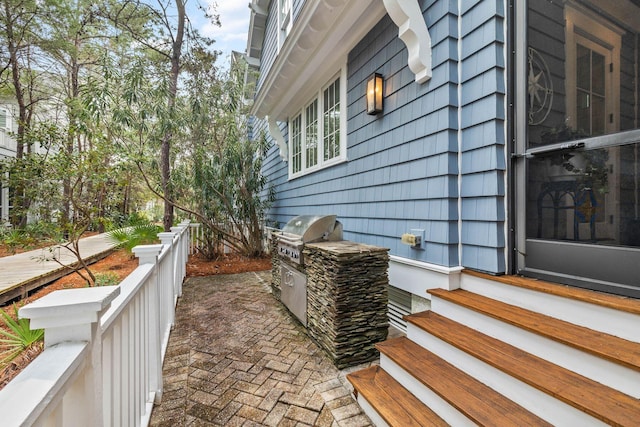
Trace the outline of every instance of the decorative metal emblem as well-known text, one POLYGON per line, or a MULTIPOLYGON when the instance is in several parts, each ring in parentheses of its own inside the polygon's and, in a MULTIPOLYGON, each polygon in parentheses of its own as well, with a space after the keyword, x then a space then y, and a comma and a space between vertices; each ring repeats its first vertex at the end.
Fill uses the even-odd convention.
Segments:
POLYGON ((528 120, 528 125, 536 125, 542 123, 546 119, 550 112, 553 105, 553 86, 549 69, 542 56, 534 48, 528 47, 528 95, 529 99, 528 120))

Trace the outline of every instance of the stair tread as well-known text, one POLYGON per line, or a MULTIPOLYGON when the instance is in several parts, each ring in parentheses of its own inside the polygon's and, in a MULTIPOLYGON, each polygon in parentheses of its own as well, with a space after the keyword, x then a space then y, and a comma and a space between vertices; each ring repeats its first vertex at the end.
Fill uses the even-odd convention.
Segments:
POLYGON ((408 321, 429 333, 445 341, 476 358, 554 397, 612 425, 630 426, 635 425, 640 418, 640 401, 632 397, 547 361, 494 338, 488 336, 438 314, 433 312, 424 312, 405 317, 408 321))
POLYGON ((351 382, 357 392, 363 396, 390 426, 408 427, 431 426, 447 426, 449 425, 394 379, 379 366, 373 366, 347 375, 347 379, 351 382))
POLYGON ((428 292, 433 295, 536 334, 552 339, 577 349, 635 370, 640 371, 640 344, 608 334, 577 325, 529 310, 508 304, 461 289, 450 291, 439 289, 433 289, 428 292))
POLYGON ((404 337, 399 337, 377 344, 377 348, 420 382, 442 398, 475 423, 480 425, 503 426, 512 426, 533 425, 540 426, 551 425, 540 418, 436 355, 404 337))
POLYGON ((469 275, 510 285, 533 290, 540 292, 590 303, 617 310, 640 315, 640 300, 638 299, 608 294, 535 279, 525 277, 510 275, 496 276, 476 271, 466 269, 462 272, 469 275))

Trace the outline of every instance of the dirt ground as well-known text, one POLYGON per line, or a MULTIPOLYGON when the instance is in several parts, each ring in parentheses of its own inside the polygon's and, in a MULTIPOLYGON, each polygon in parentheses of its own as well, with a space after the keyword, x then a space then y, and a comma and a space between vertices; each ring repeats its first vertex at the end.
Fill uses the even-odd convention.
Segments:
MULTIPOLYGON (((248 258, 235 254, 228 254, 216 260, 209 261, 198 255, 190 256, 186 269, 187 277, 216 275, 221 274, 232 274, 253 271, 269 270, 271 266, 270 258, 248 258)), ((118 281, 122 280, 138 266, 138 260, 123 250, 118 250, 90 267, 93 273, 109 273, 117 275, 118 281)), ((0 390, 33 360, 42 350, 42 346, 38 345, 25 351, 0 371, 0 390)), ((27 298, 17 303, 19 307, 56 290, 85 287, 86 283, 78 274, 71 274, 57 280, 35 292, 27 298)), ((6 306, 1 308, 13 316, 13 307, 6 306)), ((5 251, 0 246, 0 256, 11 255, 5 251)))

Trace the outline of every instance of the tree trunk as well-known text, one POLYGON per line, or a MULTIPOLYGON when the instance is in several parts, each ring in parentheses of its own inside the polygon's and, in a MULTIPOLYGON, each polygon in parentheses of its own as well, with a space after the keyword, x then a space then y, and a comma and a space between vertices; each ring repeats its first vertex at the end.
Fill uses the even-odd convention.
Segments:
MULTIPOLYGON (((170 119, 173 120, 173 114, 177 92, 177 86, 180 69, 180 61, 184 36, 186 15, 185 10, 185 5, 183 0, 176 0, 176 6, 178 14, 177 30, 172 45, 171 66, 169 86, 169 95, 167 103, 170 119)), ((171 162, 170 158, 171 144, 173 133, 170 126, 168 131, 164 135, 162 139, 161 154, 161 174, 164 202, 164 208, 163 225, 165 231, 169 231, 173 224, 174 207, 173 202, 173 193, 170 181, 171 175, 171 162)))
MULTIPOLYGON (((17 103, 19 116, 18 121, 18 127, 16 135, 16 156, 18 168, 23 169, 22 161, 25 156, 24 143, 24 138, 26 130, 25 126, 29 124, 24 90, 21 79, 21 71, 18 60, 18 41, 15 34, 13 24, 14 13, 13 6, 5 1, 3 5, 5 17, 7 49, 9 54, 9 61, 11 68, 11 77, 17 103)), ((11 222, 14 227, 25 227, 27 218, 26 211, 29 206, 23 179, 19 179, 13 186, 13 194, 14 198, 13 203, 14 208, 11 214, 11 222)), ((20 175, 24 172, 20 170, 16 173, 20 175)))

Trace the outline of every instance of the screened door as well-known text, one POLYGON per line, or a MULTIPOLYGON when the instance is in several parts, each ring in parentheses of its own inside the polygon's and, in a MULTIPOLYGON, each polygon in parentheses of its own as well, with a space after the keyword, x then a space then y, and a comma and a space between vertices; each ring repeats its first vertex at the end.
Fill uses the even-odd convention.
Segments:
POLYGON ((515 42, 517 52, 515 64, 517 101, 516 114, 516 142, 517 236, 515 244, 519 271, 527 275, 618 294, 640 297, 640 126, 638 68, 640 44, 640 4, 637 0, 601 1, 567 1, 529 0, 527 7, 517 10, 515 42))

